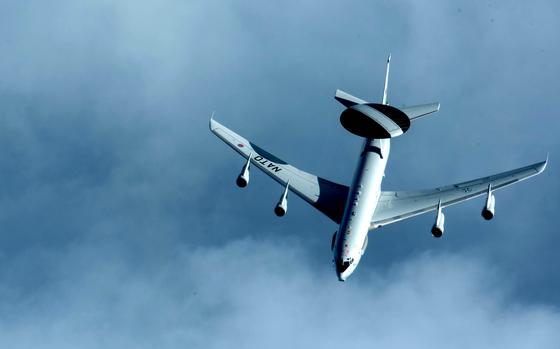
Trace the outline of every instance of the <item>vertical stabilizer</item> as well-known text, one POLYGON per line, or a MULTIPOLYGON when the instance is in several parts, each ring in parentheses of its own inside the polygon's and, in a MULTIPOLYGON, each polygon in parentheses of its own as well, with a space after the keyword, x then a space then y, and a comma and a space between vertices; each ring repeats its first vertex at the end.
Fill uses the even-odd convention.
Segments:
POLYGON ((390 53, 387 59, 386 73, 384 87, 382 102, 382 104, 387 104, 387 94, 388 84, 390 65, 391 55, 390 53))

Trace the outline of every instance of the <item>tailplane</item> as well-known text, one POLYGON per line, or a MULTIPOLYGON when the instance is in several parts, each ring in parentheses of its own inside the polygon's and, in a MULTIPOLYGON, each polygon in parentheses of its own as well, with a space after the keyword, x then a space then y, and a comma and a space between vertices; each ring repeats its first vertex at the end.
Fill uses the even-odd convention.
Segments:
POLYGON ((434 103, 398 108, 388 105, 387 98, 391 54, 388 55, 387 62, 383 93, 382 99, 380 104, 372 103, 354 96, 338 89, 335 94, 335 99, 348 108, 340 115, 340 122, 349 132, 367 138, 392 138, 400 135, 406 132, 410 126, 410 122, 421 117, 432 113, 438 111, 440 107, 440 103, 434 103))
MULTIPOLYGON (((440 103, 435 103, 423 104, 404 107, 398 108, 406 114, 411 121, 412 121, 426 115, 439 111, 440 107, 440 103)), ((348 93, 341 90, 336 90, 335 99, 343 105, 348 108, 360 104, 367 104, 371 102, 369 102, 361 99, 348 93)))

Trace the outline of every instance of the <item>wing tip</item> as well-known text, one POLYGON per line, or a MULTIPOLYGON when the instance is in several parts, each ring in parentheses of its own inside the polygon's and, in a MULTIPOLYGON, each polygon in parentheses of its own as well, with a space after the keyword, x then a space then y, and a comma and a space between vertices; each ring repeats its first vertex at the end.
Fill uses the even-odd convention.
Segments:
POLYGON ((546 159, 543 161, 537 164, 537 168, 538 173, 542 173, 546 168, 549 160, 549 153, 547 153, 546 159))
POLYGON ((219 125, 214 119, 215 111, 213 111, 210 118, 209 123, 209 127, 211 131, 214 131, 217 127, 217 125, 219 125))

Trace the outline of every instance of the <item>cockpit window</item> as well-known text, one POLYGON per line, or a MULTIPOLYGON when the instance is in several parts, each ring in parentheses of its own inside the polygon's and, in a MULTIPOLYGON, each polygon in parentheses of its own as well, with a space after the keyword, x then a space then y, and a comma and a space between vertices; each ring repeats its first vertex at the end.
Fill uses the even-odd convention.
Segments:
POLYGON ((349 266, 353 263, 353 259, 346 260, 338 259, 336 262, 336 268, 338 273, 342 273, 347 270, 349 266))

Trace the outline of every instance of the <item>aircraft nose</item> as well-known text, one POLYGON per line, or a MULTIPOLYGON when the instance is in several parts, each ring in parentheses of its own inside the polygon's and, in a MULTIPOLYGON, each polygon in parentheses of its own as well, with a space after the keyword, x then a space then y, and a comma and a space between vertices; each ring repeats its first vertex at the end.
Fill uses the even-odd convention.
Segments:
POLYGON ((353 263, 353 259, 350 259, 344 260, 340 258, 335 260, 335 267, 338 280, 344 282, 348 277, 351 273, 352 268, 350 267, 353 263))
POLYGON ((346 277, 341 274, 343 273, 337 273, 338 280, 342 282, 345 282, 346 281, 346 277))

